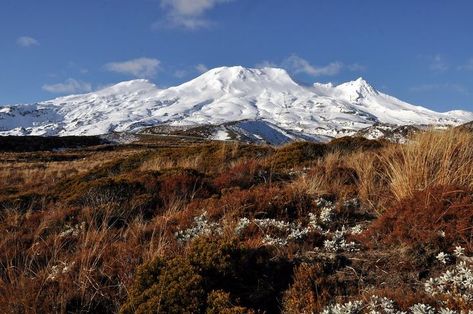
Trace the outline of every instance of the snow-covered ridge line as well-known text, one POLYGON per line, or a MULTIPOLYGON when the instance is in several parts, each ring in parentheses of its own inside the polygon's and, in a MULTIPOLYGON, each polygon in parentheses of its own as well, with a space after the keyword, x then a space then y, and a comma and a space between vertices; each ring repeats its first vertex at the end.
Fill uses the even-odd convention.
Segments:
MULTIPOLYGON (((238 121, 262 121, 266 127, 277 128, 282 132, 288 131, 313 137, 335 137, 352 133, 380 122, 396 125, 456 125, 473 120, 473 113, 459 110, 441 113, 407 103, 377 91, 362 78, 336 86, 329 84, 302 85, 293 80, 285 70, 276 68, 253 69, 238 66, 215 68, 190 81, 178 86, 162 89, 147 80, 136 80, 120 83, 88 94, 67 96, 33 104, 0 106, 0 135, 95 135, 113 132, 135 132, 148 127, 164 124, 179 126, 184 125, 218 125, 238 121)), ((217 136, 224 139, 224 133, 217 136)))

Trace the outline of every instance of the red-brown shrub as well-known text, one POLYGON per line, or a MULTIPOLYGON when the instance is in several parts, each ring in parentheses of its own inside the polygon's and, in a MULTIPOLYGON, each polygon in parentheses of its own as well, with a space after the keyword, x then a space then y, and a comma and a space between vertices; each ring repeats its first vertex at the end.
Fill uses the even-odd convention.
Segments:
POLYGON ((375 221, 363 236, 377 242, 400 245, 404 244, 413 245, 419 244, 445 250, 451 250, 456 245, 465 246, 470 252, 473 248, 473 194, 465 190, 450 186, 439 186, 422 191, 418 191, 411 197, 400 201, 398 205, 393 207, 385 212, 375 221))
POLYGON ((298 217, 306 217, 312 206, 312 197, 299 191, 294 190, 286 186, 277 186, 261 185, 249 190, 232 189, 228 191, 219 198, 213 198, 202 200, 197 200, 189 204, 188 209, 198 211, 198 209, 202 210, 206 210, 211 217, 221 217, 225 214, 228 213, 236 217, 279 218, 294 219, 298 217))
POLYGON ((269 171, 265 170, 258 162, 254 160, 244 161, 236 163, 234 166, 224 171, 219 175, 215 178, 213 182, 218 189, 228 188, 235 187, 239 187, 245 189, 260 183, 269 181, 269 171))
POLYGON ((312 264, 301 264, 295 269, 293 277, 293 282, 289 289, 284 293, 283 301, 284 313, 319 313, 329 302, 334 300, 338 296, 345 296, 357 291, 357 286, 353 282, 341 280, 337 277, 336 272, 347 264, 347 260, 338 257, 332 260, 321 260, 317 261, 312 264))
POLYGON ((186 169, 176 169, 164 174, 160 179, 160 189, 159 193, 160 197, 163 201, 165 206, 167 206, 174 201, 192 199, 195 197, 208 197, 212 194, 213 190, 202 174, 194 170, 186 169))

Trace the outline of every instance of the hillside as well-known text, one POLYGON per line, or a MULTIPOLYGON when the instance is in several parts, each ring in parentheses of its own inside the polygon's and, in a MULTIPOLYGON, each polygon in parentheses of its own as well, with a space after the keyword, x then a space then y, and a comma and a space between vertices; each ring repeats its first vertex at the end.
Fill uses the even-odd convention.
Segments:
POLYGON ((277 147, 236 142, 206 141, 188 136, 178 137, 138 134, 133 143, 109 145, 96 138, 3 138, 6 144, 14 141, 19 145, 0 145, 0 313, 276 313, 465 313, 473 308, 473 137, 472 132, 453 128, 446 131, 416 132, 413 141, 403 144, 346 136, 326 143, 297 142, 277 147))

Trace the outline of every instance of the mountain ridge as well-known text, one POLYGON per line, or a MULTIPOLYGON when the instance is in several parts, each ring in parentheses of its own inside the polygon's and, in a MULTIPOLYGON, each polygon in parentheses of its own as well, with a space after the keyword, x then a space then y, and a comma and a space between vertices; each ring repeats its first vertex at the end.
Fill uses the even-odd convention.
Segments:
POLYGON ((337 85, 316 83, 306 86, 298 83, 283 69, 269 67, 258 69, 235 66, 215 68, 181 85, 161 89, 150 81, 141 79, 122 82, 87 94, 65 96, 33 104, 0 106, 0 135, 96 135, 114 132, 135 132, 158 125, 216 125, 240 121, 262 121, 279 129, 317 137, 334 137, 351 134, 377 123, 386 123, 396 125, 456 125, 473 120, 473 113, 459 110, 441 113, 419 106, 412 105, 378 91, 362 78, 337 85))

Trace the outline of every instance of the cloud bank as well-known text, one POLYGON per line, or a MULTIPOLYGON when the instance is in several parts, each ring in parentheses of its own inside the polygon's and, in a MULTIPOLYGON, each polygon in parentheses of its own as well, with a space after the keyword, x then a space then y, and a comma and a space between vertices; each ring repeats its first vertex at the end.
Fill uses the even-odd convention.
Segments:
POLYGON ((42 89, 48 92, 58 94, 72 94, 77 93, 92 92, 92 86, 90 83, 77 80, 70 78, 65 81, 66 82, 54 84, 46 84, 42 86, 42 89))
POLYGON ((282 61, 282 63, 278 64, 271 62, 265 61, 255 66, 258 67, 280 67, 285 69, 292 73, 297 74, 305 74, 313 77, 324 76, 333 76, 337 75, 344 70, 347 70, 353 72, 362 72, 366 71, 366 67, 360 64, 356 63, 347 65, 339 61, 335 61, 325 65, 313 65, 307 60, 295 54, 293 54, 287 58, 282 61))
POLYGON ((157 59, 151 58, 146 58, 139 58, 120 62, 112 62, 105 65, 104 68, 108 71, 132 76, 136 78, 150 78, 154 77, 157 73, 161 62, 157 59))
POLYGON ((166 12, 166 17, 165 21, 160 21, 153 24, 153 28, 167 27, 193 30, 208 27, 213 23, 205 17, 205 14, 219 4, 230 2, 234 0, 161 0, 161 6, 166 12))

